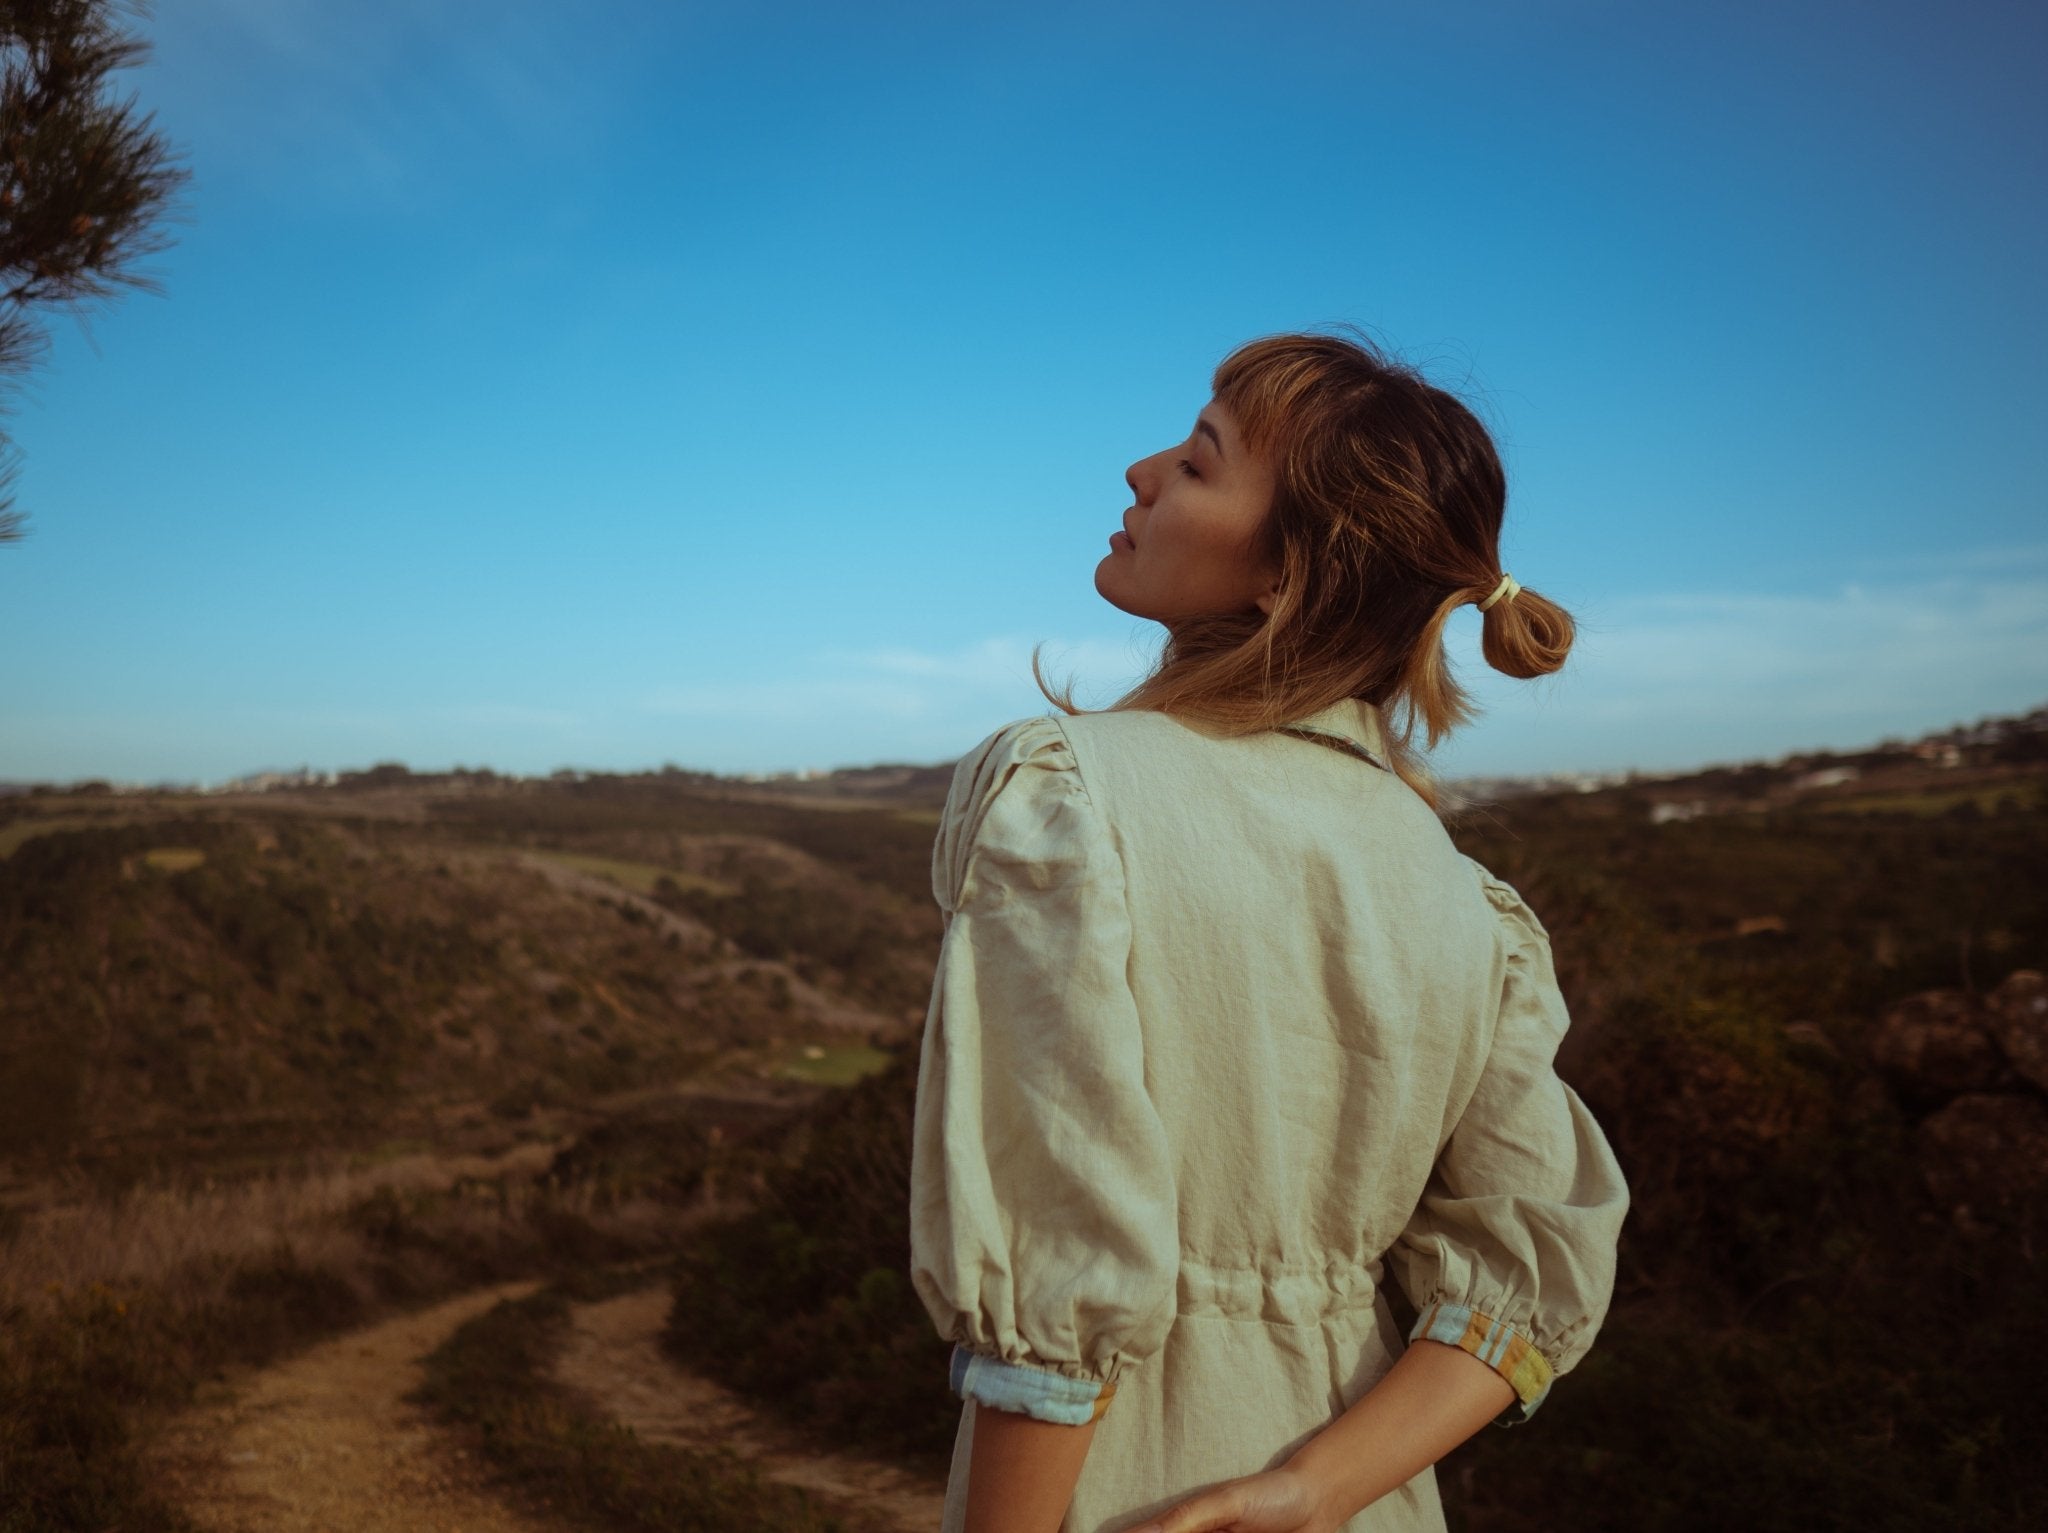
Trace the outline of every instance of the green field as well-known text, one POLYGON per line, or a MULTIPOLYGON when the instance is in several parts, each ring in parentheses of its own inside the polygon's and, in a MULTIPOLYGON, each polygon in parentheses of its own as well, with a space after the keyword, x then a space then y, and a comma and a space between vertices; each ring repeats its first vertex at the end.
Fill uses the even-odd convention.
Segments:
POLYGON ((172 873, 183 871, 203 865, 206 855, 202 849, 186 846, 168 845, 151 849, 143 854, 143 860, 147 866, 158 871, 172 873))
POLYGON ((721 896, 734 892, 730 885, 722 881, 651 864, 593 855, 553 851, 534 851, 526 855, 540 858, 577 872, 606 878, 635 893, 653 895, 660 879, 667 878, 683 889, 694 889, 721 896))
POLYGON ((1988 815, 2007 807, 2019 811, 2036 811, 2044 807, 2042 787, 2035 781, 1973 787, 1846 796, 1839 799, 1817 798, 1809 801, 1806 807, 1830 813, 1899 813, 1926 816, 1945 814, 1967 804, 1988 815))
POLYGON ((892 1055, 864 1044, 813 1044, 793 1047, 776 1071, 781 1075, 819 1085, 845 1086, 881 1071, 890 1063, 892 1055))
POLYGON ((39 815, 32 814, 0 826, 0 858, 9 857, 22 843, 41 835, 77 829, 98 827, 128 822, 133 816, 108 814, 61 814, 39 815))

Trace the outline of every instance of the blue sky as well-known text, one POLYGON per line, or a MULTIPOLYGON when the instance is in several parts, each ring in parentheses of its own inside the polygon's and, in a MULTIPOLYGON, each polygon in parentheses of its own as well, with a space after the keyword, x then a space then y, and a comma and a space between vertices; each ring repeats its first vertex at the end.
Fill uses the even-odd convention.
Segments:
POLYGON ((1582 643, 1564 674, 1530 685, 1485 671, 1473 620, 1454 625, 1451 650, 1488 712, 1438 754, 1449 774, 1688 766, 1903 735, 2048 701, 2048 416, 2044 14, 2034 5, 1493 3, 1302 5, 617 5, 597 11, 442 0, 186 0, 148 22, 155 58, 123 78, 185 152, 195 177, 152 294, 53 327, 53 351, 11 412, 31 535, 0 558, 0 778, 212 780, 271 765, 770 770, 954 757, 1005 720, 1044 709, 1027 671, 1034 642, 1098 704, 1143 670, 1160 631, 1101 602, 1091 576, 1129 500, 1123 467, 1185 434, 1220 355, 1256 333, 1355 322, 1471 401, 1496 432, 1511 477, 1506 566, 1581 618, 1582 643))

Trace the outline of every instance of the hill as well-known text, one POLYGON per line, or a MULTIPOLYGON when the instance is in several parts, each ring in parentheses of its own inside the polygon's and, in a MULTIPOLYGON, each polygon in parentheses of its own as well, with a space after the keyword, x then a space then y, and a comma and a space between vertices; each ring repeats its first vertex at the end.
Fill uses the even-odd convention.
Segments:
POLYGON ((515 1116, 537 1105, 668 1085, 840 1073, 879 1062, 920 1020, 937 920, 928 895, 929 817, 895 809, 822 808, 656 780, 497 784, 478 790, 405 782, 243 795, 81 794, 20 796, 0 804, 0 1156, 37 1163, 271 1155, 288 1144, 365 1142, 460 1108, 515 1116))
MULTIPOLYGON (((1580 1529, 2031 1529, 2048 1513, 2048 1439, 2035 1408, 2031 1359, 2048 1340, 2039 1309, 2048 1187, 2048 779, 2027 732, 1911 766, 1880 750, 1868 777, 1814 781, 1805 762, 1526 795, 1468 809, 1451 823, 1459 846, 1518 885, 1550 929, 1574 1023, 1558 1064, 1607 1129, 1633 1189, 1616 1296, 1599 1344, 1531 1427, 1480 1435, 1439 1470, 1453 1529, 1543 1532, 1567 1505, 1580 1529), (1717 812, 1661 817, 1655 807, 1670 792, 1715 794, 1717 812)), ((944 1349, 904 1280, 912 1061, 905 1059, 814 1113, 790 1137, 757 1210, 693 1242, 684 1255, 671 1342, 680 1355, 824 1435, 937 1456, 949 1447, 958 1406, 942 1388, 944 1349)))
MULTIPOLYGON (((911 1454, 943 1451, 957 1408, 944 1389, 943 1349, 908 1289, 904 1192, 915 1041, 940 928, 929 894, 929 845, 948 771, 891 767, 849 782, 738 782, 676 772, 522 780, 387 768, 235 794, 42 790, 0 798, 0 1241, 25 1228, 50 1247, 57 1203, 176 1172, 245 1182, 317 1149, 376 1167, 421 1148, 542 1166, 593 1210, 626 1187, 668 1209, 726 1183, 749 1190, 750 1212, 684 1243, 675 1346, 811 1431, 911 1454)), ((1561 784, 1466 804, 1448 823, 1460 846, 1520 887, 1551 932, 1574 1021, 1559 1065, 1608 1129, 1634 1192, 1615 1303, 1600 1344, 1529 1429, 1480 1436, 1444 1469, 1454 1528, 1535 1531, 1564 1503, 1584 1528, 2021 1529, 2048 1513, 2048 1442, 2033 1403, 2048 1184, 2048 763, 2041 712, 1923 741, 1603 785, 1561 784)), ((477 1217, 455 1192, 359 1194, 367 1169, 336 1185, 352 1238, 475 1276, 487 1265, 433 1222, 477 1217)), ((493 1270, 567 1247, 556 1224, 519 1225, 493 1270)))

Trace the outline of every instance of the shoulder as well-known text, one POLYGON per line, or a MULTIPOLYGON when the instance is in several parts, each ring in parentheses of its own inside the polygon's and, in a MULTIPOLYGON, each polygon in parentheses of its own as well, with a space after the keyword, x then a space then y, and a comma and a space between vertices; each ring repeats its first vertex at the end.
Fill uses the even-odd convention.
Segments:
POLYGON ((1547 929, 1517 889, 1473 858, 1461 855, 1460 859, 1495 914, 1503 936, 1511 948, 1540 943, 1547 946, 1549 941, 1547 929))
MULTIPOLYGON (((1146 760, 1200 751, 1220 738, 1214 732, 1187 718, 1155 710, 1129 708, 1086 712, 1054 719, 1078 756, 1084 772, 1094 763, 1130 753, 1146 760)), ((1258 737, 1238 737, 1239 745, 1258 737)))
POLYGON ((934 897, 948 911, 964 898, 975 868, 1008 870, 1006 876, 1043 888, 1091 875, 1106 858, 1110 839, 1082 780, 1074 750, 1058 718, 1047 715, 1015 720, 992 731, 957 763, 933 850, 934 897))
POLYGON ((1016 719, 991 731, 961 757, 955 766, 945 812, 947 820, 967 813, 1009 784, 1021 768, 1036 772, 1072 772, 1077 768, 1073 750, 1058 720, 1048 714, 1016 719))
POLYGON ((1248 764, 1274 736, 1228 736, 1198 721, 1153 709, 1115 708, 1062 716, 1049 720, 1065 740, 1077 773, 1107 815, 1116 820, 1171 802, 1192 802, 1218 784, 1241 775, 1248 764))
POLYGON ((954 768, 954 795, 974 797, 976 788, 998 785, 1020 767, 1069 773, 1086 782, 1108 769, 1113 758, 1135 750, 1153 758, 1158 752, 1197 742, 1205 737, 1183 720, 1157 711, 1124 709, 1065 715, 1045 714, 1016 719, 993 730, 964 755, 954 768))

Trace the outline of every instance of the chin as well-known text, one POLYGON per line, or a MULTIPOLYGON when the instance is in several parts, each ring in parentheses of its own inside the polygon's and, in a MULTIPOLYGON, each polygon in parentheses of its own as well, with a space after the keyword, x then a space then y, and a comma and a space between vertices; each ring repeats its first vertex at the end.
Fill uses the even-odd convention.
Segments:
POLYGON ((1145 615, 1135 611, 1124 596, 1118 592, 1118 584, 1112 572, 1113 555, 1103 559, 1098 565, 1095 573, 1094 584, 1097 594, 1112 606, 1136 616, 1145 615))
POLYGON ((1150 612, 1141 609, 1128 602, 1098 588, 1098 593, 1112 606, 1130 616, 1151 621, 1163 621, 1150 612))

